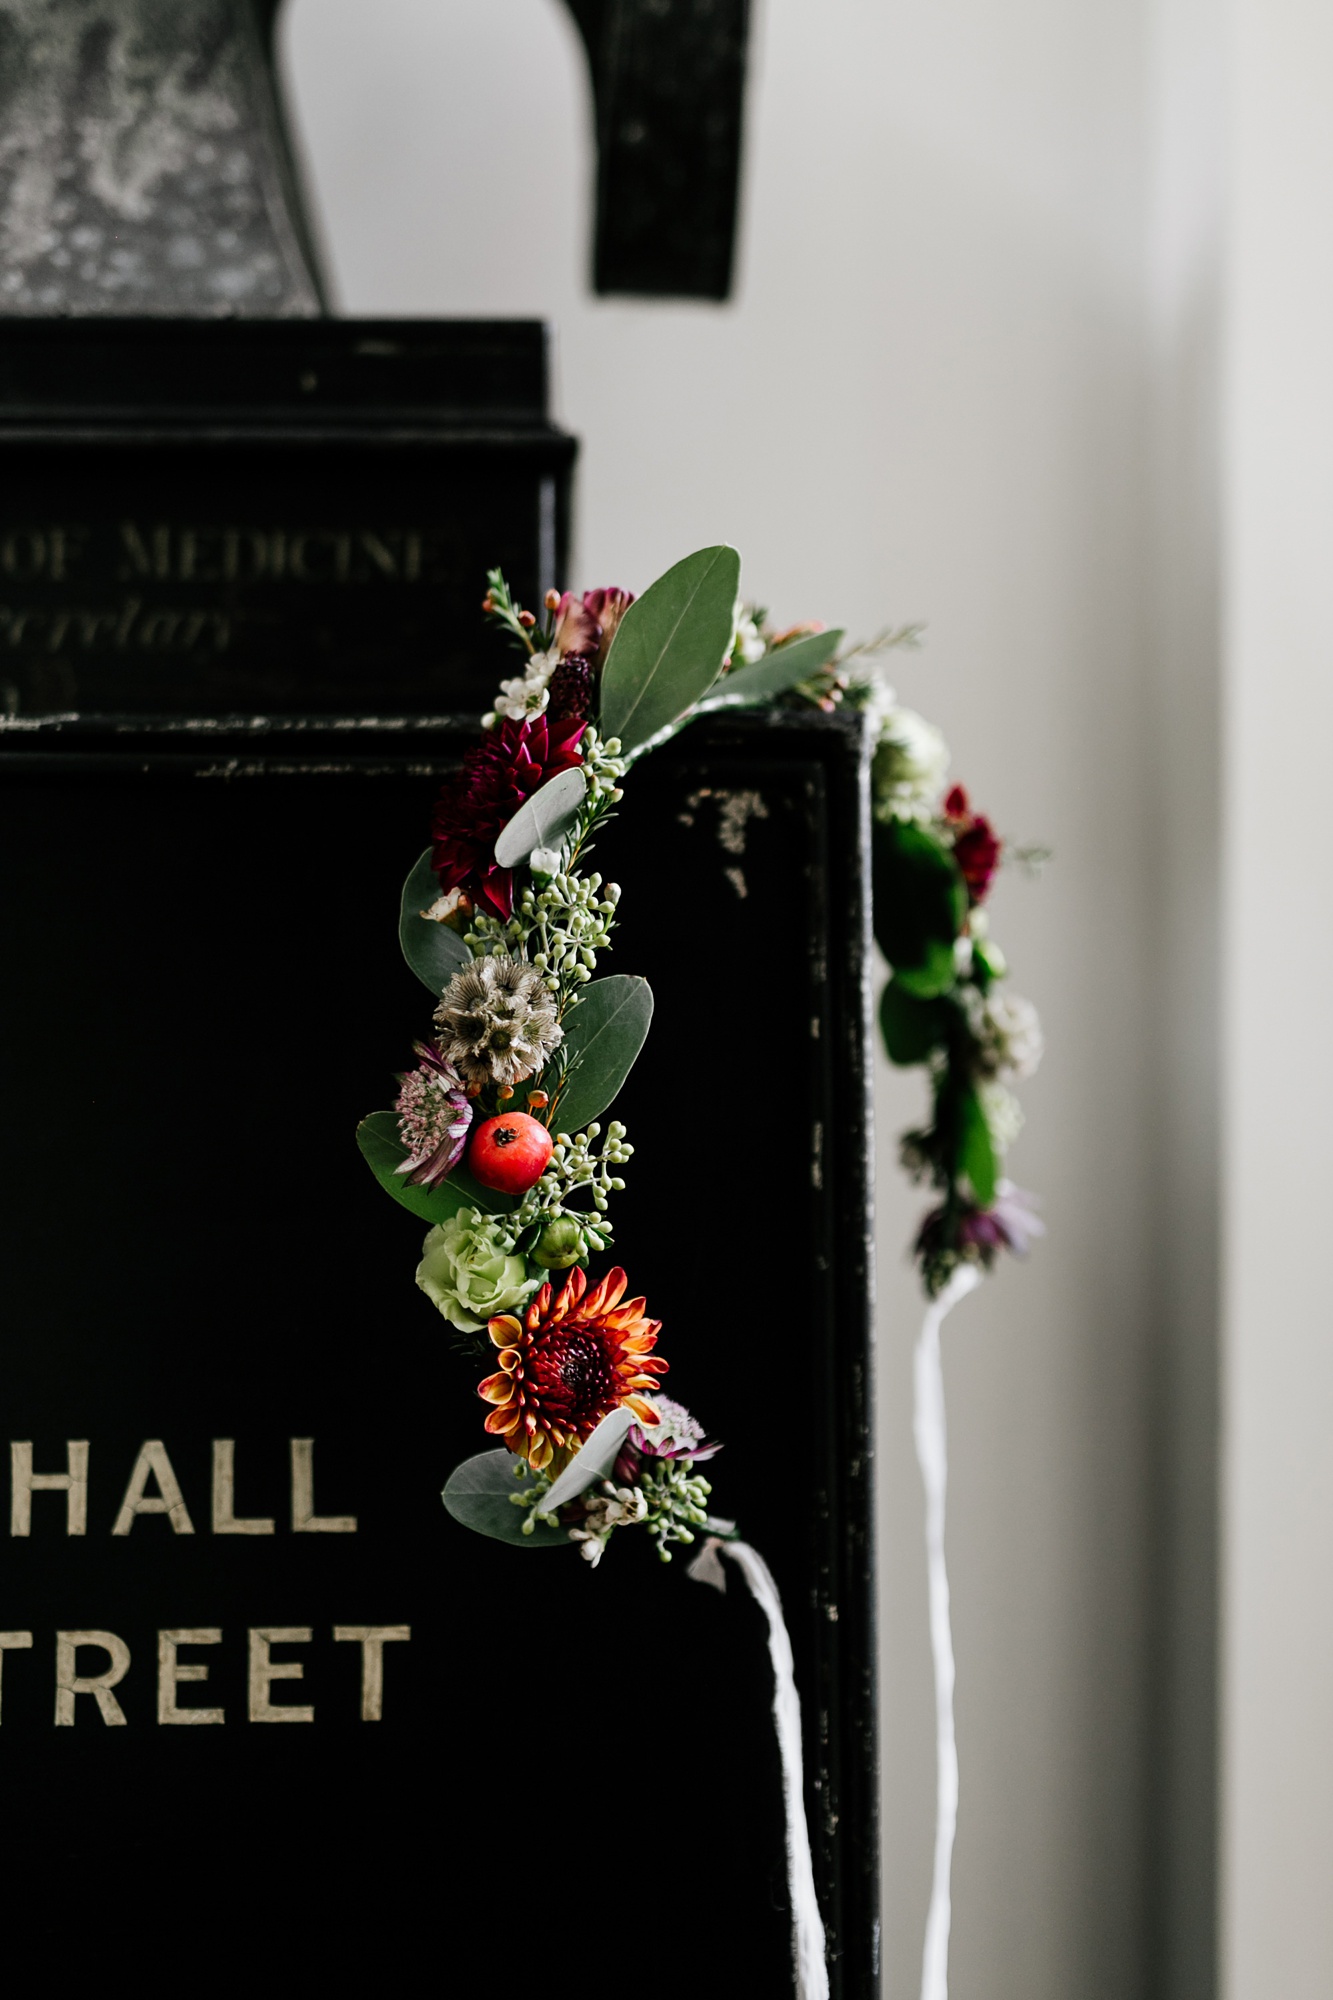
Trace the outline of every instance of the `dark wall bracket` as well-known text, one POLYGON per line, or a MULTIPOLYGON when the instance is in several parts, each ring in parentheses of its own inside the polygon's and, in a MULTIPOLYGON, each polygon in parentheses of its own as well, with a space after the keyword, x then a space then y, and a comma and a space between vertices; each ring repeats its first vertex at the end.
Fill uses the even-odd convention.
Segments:
POLYGON ((597 293, 723 300, 731 291, 737 219, 749 0, 567 0, 587 48, 595 97, 598 161, 593 277, 597 293))

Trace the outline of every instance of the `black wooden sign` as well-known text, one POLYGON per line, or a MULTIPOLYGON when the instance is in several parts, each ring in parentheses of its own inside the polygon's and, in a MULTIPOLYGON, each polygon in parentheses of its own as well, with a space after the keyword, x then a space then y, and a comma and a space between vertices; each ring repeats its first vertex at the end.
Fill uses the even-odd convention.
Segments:
POLYGON ((0 714, 421 714, 487 704, 504 651, 475 639, 487 565, 499 563, 528 600, 537 600, 563 566, 574 443, 547 420, 545 328, 527 322, 247 322, 84 321, 11 323, 0 338, 0 714))
MULTIPOLYGON (((389 1102, 429 1003, 396 947, 398 889, 424 843, 435 786, 460 755, 508 657, 477 631, 486 564, 501 560, 527 598, 559 567, 571 445, 545 422, 539 329, 292 327, 162 330, 151 397, 142 373, 152 329, 90 325, 6 334, 0 660, 10 713, 0 732, 0 1398, 9 1510, 0 1585, 0 1751, 10 1963, 58 1963, 66 1980, 145 1960, 184 1980, 428 1981, 460 1997, 536 1982, 546 1991, 783 1995, 792 1987, 781 1798, 763 1617, 736 1583, 724 1598, 620 1535, 596 1572, 570 1550, 518 1550, 468 1534, 439 1500, 451 1468, 486 1445, 474 1375, 412 1277, 424 1228, 383 1196, 355 1148, 357 1120, 389 1102)), ((652 1037, 616 1108, 637 1148, 615 1207, 616 1254, 662 1324, 668 1387, 722 1439, 713 1500, 766 1555, 784 1593, 804 1708, 807 1805, 838 2000, 876 1992, 877 1880, 870 1434, 864 756, 856 725, 812 713, 710 718, 637 766, 598 863, 626 888, 612 969, 646 974, 658 997, 652 1037)))

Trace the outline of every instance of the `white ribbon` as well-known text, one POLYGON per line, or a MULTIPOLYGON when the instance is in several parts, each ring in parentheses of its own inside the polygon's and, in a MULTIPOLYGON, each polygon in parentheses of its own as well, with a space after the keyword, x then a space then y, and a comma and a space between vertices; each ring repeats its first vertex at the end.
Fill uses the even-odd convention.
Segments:
POLYGON ((959 1773, 954 1720, 955 1670, 945 1549, 945 1509, 947 1485, 947 1432, 940 1335, 942 1324, 950 1310, 982 1282, 982 1273, 976 1265, 960 1263, 944 1290, 928 1309, 916 1347, 914 1362, 914 1437, 925 1490, 929 1612, 937 1718, 937 1811, 932 1889, 924 1943, 921 2000, 947 2000, 949 1939, 951 1922, 951 1868, 958 1813, 959 1773))
POLYGON ((725 1575, 718 1556, 724 1553, 739 1569, 767 1620, 770 1658, 774 1674, 773 1714, 782 1770, 789 1897, 792 1920, 792 1944, 797 2000, 830 2000, 824 1928, 816 1897, 810 1841, 804 1803, 800 1706, 795 1681, 793 1653, 775 1580, 761 1556, 744 1541, 710 1537, 688 1571, 695 1579, 725 1590, 725 1575))

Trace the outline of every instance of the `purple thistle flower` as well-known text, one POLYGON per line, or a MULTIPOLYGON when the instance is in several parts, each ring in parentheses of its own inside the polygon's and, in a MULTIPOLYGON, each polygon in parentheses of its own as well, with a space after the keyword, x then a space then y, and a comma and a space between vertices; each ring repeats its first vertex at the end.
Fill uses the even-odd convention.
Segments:
POLYGON ((419 1066, 401 1077, 396 1108, 400 1138, 409 1156, 396 1171, 406 1176, 411 1185, 431 1187, 442 1181, 462 1157, 472 1119, 472 1106, 459 1074, 434 1044, 416 1043, 419 1066))

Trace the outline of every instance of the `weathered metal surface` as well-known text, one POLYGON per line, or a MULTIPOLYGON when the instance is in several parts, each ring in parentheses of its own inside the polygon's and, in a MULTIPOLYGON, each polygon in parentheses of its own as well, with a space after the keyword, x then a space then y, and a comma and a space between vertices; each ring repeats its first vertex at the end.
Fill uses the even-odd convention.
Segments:
POLYGON ((596 103, 598 163, 594 282, 599 293, 724 299, 731 290, 737 217, 749 0, 568 0, 587 46, 596 103))
POLYGON ((476 630, 487 566, 500 562, 529 603, 561 579, 574 441, 547 419, 545 330, 538 322, 177 322, 83 319, 47 324, 13 321, 0 340, 0 714, 417 713, 486 705, 509 656, 498 638, 476 630))
MULTIPOLYGON (((284 134, 272 59, 272 24, 279 0, 0 0, 0 313, 309 317, 323 310, 318 271, 284 134)), ((599 293, 724 299, 732 288, 749 0, 568 0, 587 48, 594 90, 598 159, 592 282, 599 293)))
POLYGON ((322 304, 281 129, 267 45, 273 7, 249 0, 0 0, 0 311, 18 314, 316 315, 322 304))

